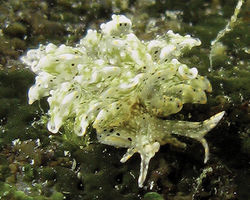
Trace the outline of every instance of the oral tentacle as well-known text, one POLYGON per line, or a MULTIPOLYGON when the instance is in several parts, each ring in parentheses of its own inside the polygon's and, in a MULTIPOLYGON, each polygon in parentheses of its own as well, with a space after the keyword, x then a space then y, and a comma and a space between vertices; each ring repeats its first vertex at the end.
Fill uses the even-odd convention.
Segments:
POLYGON ((143 187, 143 184, 146 178, 148 170, 149 164, 150 161, 153 156, 154 158, 155 153, 159 151, 160 145, 158 142, 154 142, 153 144, 148 144, 143 147, 143 148, 138 151, 140 153, 141 159, 140 169, 140 173, 138 181, 138 185, 139 187, 143 187))

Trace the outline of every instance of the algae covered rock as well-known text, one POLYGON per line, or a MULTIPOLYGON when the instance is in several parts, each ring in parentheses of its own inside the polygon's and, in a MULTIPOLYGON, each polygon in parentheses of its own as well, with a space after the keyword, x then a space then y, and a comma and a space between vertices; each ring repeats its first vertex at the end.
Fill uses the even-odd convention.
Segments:
POLYGON ((84 136, 90 127, 95 128, 99 142, 117 147, 124 147, 129 149, 120 162, 125 162, 136 152, 140 153, 141 159, 141 167, 138 183, 141 188, 145 180, 150 160, 159 149, 161 145, 168 143, 178 146, 186 146, 173 135, 180 135, 192 138, 201 142, 205 150, 205 157, 204 162, 208 161, 209 151, 204 135, 215 126, 223 116, 225 112, 220 112, 204 122, 192 122, 164 120, 161 118, 179 112, 185 103, 193 103, 204 104, 207 100, 205 91, 211 92, 211 85, 207 78, 199 75, 196 67, 191 68, 177 60, 193 47, 201 44, 200 40, 191 37, 190 35, 182 36, 171 31, 150 41, 142 41, 133 33, 131 20, 123 15, 113 15, 111 21, 101 24, 100 31, 88 30, 86 36, 74 47, 63 45, 57 46, 50 43, 46 46, 40 45, 38 49, 29 50, 22 60, 36 75, 36 82, 29 90, 29 104, 44 97, 48 97, 50 119, 47 125, 49 131, 56 134, 62 126, 67 123, 68 118, 74 122, 74 133, 79 136, 84 136))
POLYGON ((149 192, 145 194, 143 200, 163 200, 163 197, 157 193, 155 192, 149 192))

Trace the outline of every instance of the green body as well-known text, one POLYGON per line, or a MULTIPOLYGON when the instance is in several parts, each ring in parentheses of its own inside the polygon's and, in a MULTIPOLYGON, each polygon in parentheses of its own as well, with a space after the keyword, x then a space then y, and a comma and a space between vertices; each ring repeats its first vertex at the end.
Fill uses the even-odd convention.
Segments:
POLYGON ((149 161, 159 149, 160 145, 170 143, 179 146, 184 145, 175 138, 173 134, 191 137, 201 142, 205 149, 205 163, 208 158, 208 146, 203 136, 215 126, 225 113, 223 111, 205 122, 191 122, 169 121, 160 119, 180 111, 184 103, 197 103, 204 104, 207 100, 205 91, 212 92, 211 83, 204 77, 199 75, 195 67, 190 68, 177 60, 193 47, 201 44, 200 40, 193 38, 189 35, 183 36, 169 31, 162 36, 147 42, 139 40, 131 29, 132 25, 131 21, 123 15, 113 15, 111 21, 100 25, 101 31, 88 30, 87 35, 74 47, 62 45, 58 47, 50 43, 46 46, 41 45, 38 49, 28 51, 26 56, 22 57, 23 62, 30 66, 31 70, 37 74, 36 82, 29 90, 29 104, 48 95, 49 111, 50 119, 47 126, 50 132, 57 133, 61 126, 65 124, 68 119, 72 119, 74 123, 74 132, 79 136, 86 134, 87 128, 91 126, 96 129, 98 140, 102 143, 118 147, 125 147, 129 150, 120 161, 124 162, 136 152, 140 153, 142 159, 141 164, 140 176, 138 182, 141 188, 146 177, 149 161))

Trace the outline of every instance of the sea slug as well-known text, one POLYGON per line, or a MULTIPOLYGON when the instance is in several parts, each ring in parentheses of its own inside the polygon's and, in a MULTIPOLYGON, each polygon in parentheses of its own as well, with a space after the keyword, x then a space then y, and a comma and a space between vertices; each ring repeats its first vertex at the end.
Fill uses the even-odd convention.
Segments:
POLYGON ((101 24, 100 31, 88 30, 86 36, 74 47, 63 45, 57 46, 53 44, 40 45, 38 49, 29 50, 22 60, 36 75, 35 84, 28 90, 29 104, 46 96, 50 107, 48 113, 50 117, 47 127, 50 132, 57 133, 66 120, 70 119, 74 121, 74 132, 79 136, 84 136, 89 126, 95 127, 99 143, 120 147, 128 148, 127 152, 120 161, 125 162, 137 151, 141 157, 140 175, 138 181, 139 187, 142 187, 145 180, 150 160, 159 149, 161 145, 168 143, 178 146, 186 146, 175 137, 176 134, 192 138, 201 142, 205 150, 205 163, 209 156, 208 146, 204 136, 209 130, 213 129, 223 116, 225 112, 221 112, 202 122, 174 121, 162 119, 172 114, 178 113, 185 103, 192 103, 205 104, 207 100, 205 91, 212 92, 212 87, 207 78, 199 75, 196 67, 191 68, 177 60, 193 47, 201 44, 200 40, 193 38, 189 35, 182 36, 170 30, 166 34, 151 41, 142 41, 133 33, 131 20, 122 15, 113 15, 111 21, 101 24))

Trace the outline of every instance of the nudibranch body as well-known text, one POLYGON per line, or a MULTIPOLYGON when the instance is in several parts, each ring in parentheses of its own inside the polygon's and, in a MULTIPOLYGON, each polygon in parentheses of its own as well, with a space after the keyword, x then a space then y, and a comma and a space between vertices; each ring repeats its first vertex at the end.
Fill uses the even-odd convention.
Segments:
POLYGON ((161 145, 168 143, 178 146, 185 146, 185 144, 177 140, 173 135, 181 135, 195 139, 202 143, 205 149, 205 163, 209 155, 208 145, 203 136, 219 122, 225 112, 221 112, 202 122, 172 121, 162 119, 180 111, 184 103, 198 103, 203 104, 207 101, 205 91, 211 92, 211 85, 207 78, 199 75, 197 70, 194 66, 191 70, 188 66, 178 61, 178 58, 193 47, 202 43, 188 35, 182 36, 169 31, 163 36, 147 42, 139 40, 133 32, 131 20, 122 15, 113 15, 111 21, 100 25, 102 31, 88 30, 86 36, 74 47, 64 45, 58 46, 51 43, 45 46, 41 45, 38 49, 28 51, 26 56, 22 56, 22 60, 37 75, 35 84, 30 89, 28 95, 30 104, 46 96, 50 107, 49 112, 50 119, 47 126, 50 132, 57 133, 66 120, 70 119, 74 120, 74 132, 79 136, 84 136, 89 126, 95 128, 99 142, 117 147, 129 148, 120 162, 124 162, 137 152, 141 155, 141 165, 138 183, 141 188, 145 180, 150 160, 159 149, 161 145))

